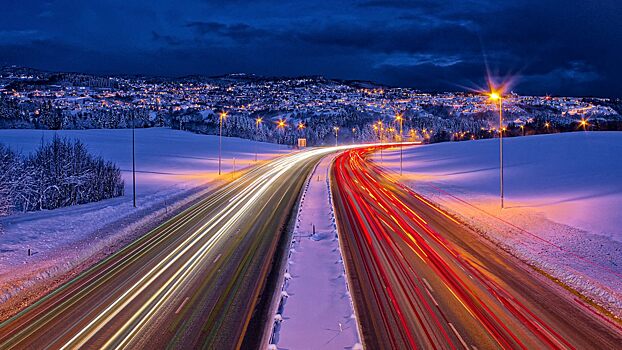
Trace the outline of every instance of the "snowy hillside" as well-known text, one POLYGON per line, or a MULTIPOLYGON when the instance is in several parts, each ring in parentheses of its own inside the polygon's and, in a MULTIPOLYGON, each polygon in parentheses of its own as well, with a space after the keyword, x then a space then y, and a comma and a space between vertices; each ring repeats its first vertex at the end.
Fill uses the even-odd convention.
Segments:
MULTIPOLYGON (((622 315, 622 209, 622 133, 616 132, 571 133, 504 139, 505 177, 505 209, 499 209, 499 139, 419 146, 404 149, 404 174, 401 180, 459 217, 512 253, 547 272, 608 308, 618 315, 622 315)), ((375 161, 381 162, 399 177, 399 150, 376 154, 375 161)))

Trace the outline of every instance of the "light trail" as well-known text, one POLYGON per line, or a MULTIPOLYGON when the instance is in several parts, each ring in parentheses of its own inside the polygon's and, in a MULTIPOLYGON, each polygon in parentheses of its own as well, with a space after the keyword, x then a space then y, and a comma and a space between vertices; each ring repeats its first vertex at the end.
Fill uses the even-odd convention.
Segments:
POLYGON ((168 320, 178 328, 167 336, 176 341, 191 341, 182 334, 192 332, 191 339, 212 344, 228 343, 223 331, 237 334, 235 341, 240 342, 250 320, 259 292, 270 266, 282 226, 279 222, 288 215, 308 172, 325 155, 361 146, 343 146, 311 149, 286 155, 249 171, 239 178, 223 187, 206 200, 196 205, 90 269, 14 317, 0 324, 0 349, 44 347, 58 349, 93 347, 109 349, 134 348, 154 341, 147 334, 158 334, 157 327, 167 327, 168 320), (223 319, 225 310, 239 310, 240 315, 223 319), (192 303, 201 303, 202 307, 193 307, 192 303), (207 326, 211 332, 200 332, 207 326))
POLYGON ((368 348, 482 348, 529 349, 533 348, 570 349, 598 341, 608 345, 615 344, 621 336, 613 329, 603 330, 603 325, 592 318, 547 284, 538 283, 520 264, 479 240, 477 235, 452 217, 426 200, 399 184, 379 167, 365 158, 375 149, 356 149, 346 151, 335 159, 331 179, 335 188, 333 194, 348 271, 352 271, 351 284, 364 339, 368 348), (586 323, 567 322, 568 313, 586 323), (552 309, 549 302, 557 303, 552 309))

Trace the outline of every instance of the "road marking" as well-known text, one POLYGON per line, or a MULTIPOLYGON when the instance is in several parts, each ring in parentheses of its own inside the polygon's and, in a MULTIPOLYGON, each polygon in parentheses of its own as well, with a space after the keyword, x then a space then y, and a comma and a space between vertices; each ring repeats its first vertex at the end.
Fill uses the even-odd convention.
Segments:
POLYGON ((456 329, 452 323, 448 323, 451 328, 465 349, 469 350, 469 348, 468 346, 463 339, 456 329))
POLYGON ((425 278, 422 278, 423 281, 429 290, 432 292, 434 291, 430 284, 428 282, 425 278))
POLYGON ((214 264, 218 261, 222 254, 220 254, 213 260, 213 264, 214 264))
POLYGON ((438 303, 437 302, 433 296, 432 295, 430 291, 426 288, 426 291, 429 296, 432 300, 435 306, 439 307, 438 303))
POLYGON ((186 297, 182 303, 175 312, 175 314, 178 314, 189 299, 189 297, 186 297))

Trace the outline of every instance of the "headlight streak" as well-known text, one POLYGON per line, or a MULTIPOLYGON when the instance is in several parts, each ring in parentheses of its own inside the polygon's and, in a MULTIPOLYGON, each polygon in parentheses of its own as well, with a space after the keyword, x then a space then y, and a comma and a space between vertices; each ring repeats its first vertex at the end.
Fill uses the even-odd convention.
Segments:
POLYGON ((214 234, 194 253, 187 260, 114 334, 103 347, 119 349, 128 347, 131 342, 152 319, 165 301, 182 287, 192 275, 193 271, 205 261, 211 251, 220 241, 228 237, 227 233, 237 225, 241 218, 248 214, 257 201, 268 191, 275 181, 285 174, 295 165, 320 155, 353 148, 360 147, 356 145, 314 149, 298 153, 278 159, 270 163, 264 173, 250 185, 244 188, 230 200, 218 216, 213 217, 186 239, 174 250, 100 313, 63 345, 61 349, 69 349, 83 346, 120 312, 167 270, 210 233, 215 230, 214 234), (230 214, 231 218, 217 227, 230 214))

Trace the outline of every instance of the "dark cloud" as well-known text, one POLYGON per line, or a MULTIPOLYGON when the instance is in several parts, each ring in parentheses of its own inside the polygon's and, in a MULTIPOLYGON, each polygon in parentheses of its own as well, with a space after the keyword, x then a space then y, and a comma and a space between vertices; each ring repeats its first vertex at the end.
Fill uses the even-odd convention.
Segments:
POLYGON ((104 73, 138 73, 176 75, 196 73, 217 74, 242 71, 270 75, 292 75, 319 74, 338 78, 365 79, 428 90, 449 90, 484 83, 486 71, 498 76, 517 75, 515 89, 522 93, 540 93, 618 96, 622 94, 622 8, 617 0, 590 2, 574 0, 510 0, 506 1, 476 0, 431 1, 423 0, 321 0, 287 1, 263 0, 254 2, 228 1, 181 0, 175 3, 155 3, 145 0, 111 0, 104 4, 66 0, 49 1, 26 0, 6 4, 0 17, 0 64, 18 64, 53 70, 77 70, 104 73))

